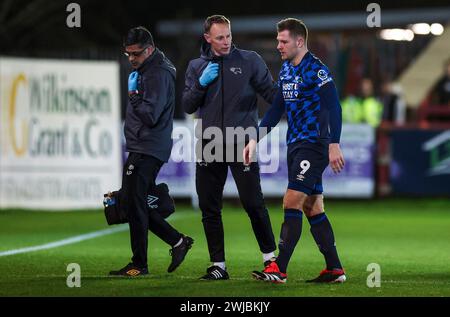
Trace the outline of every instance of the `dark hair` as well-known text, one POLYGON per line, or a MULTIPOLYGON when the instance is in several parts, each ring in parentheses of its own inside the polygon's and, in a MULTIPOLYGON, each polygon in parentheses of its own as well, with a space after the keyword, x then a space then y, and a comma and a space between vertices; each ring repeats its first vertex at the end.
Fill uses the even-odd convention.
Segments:
POLYGON ((138 26, 133 28, 129 30, 127 35, 124 40, 123 43, 124 46, 128 46, 138 44, 142 47, 147 46, 154 46, 154 43, 152 35, 149 30, 142 26, 138 26))
POLYGON ((277 32, 281 32, 285 30, 289 31, 291 36, 300 36, 304 38, 306 44, 308 37, 308 31, 306 26, 303 21, 293 18, 287 18, 282 20, 277 23, 277 32))
POLYGON ((204 33, 208 33, 209 32, 212 25, 216 23, 219 24, 226 24, 230 25, 231 24, 229 19, 222 15, 214 15, 207 17, 207 18, 204 23, 204 33))

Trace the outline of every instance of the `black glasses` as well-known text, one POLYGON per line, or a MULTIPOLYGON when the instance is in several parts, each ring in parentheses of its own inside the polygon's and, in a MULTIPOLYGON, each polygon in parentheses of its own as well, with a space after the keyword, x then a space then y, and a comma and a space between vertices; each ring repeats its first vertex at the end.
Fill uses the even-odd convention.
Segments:
POLYGON ((148 47, 146 47, 140 51, 134 52, 129 52, 125 51, 124 54, 126 57, 130 57, 131 55, 135 57, 139 57, 148 47))

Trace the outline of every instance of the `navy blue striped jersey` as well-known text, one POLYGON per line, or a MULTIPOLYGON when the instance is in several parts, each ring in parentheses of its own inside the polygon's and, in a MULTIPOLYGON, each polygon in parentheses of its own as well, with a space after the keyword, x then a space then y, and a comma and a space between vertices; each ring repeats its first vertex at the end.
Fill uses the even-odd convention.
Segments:
POLYGON ((278 85, 282 92, 287 116, 288 126, 287 144, 293 143, 302 140, 307 140, 314 143, 320 138, 325 138, 329 137, 327 119, 324 115, 324 108, 321 104, 318 92, 323 85, 333 80, 327 67, 317 58, 312 53, 307 52, 298 66, 294 66, 288 61, 284 62, 281 68, 278 81, 278 85))
POLYGON ((284 62, 279 73, 278 83, 279 89, 271 107, 261 122, 260 127, 274 127, 279 121, 284 110, 287 116, 288 130, 286 138, 287 144, 305 140, 312 143, 323 142, 339 143, 342 123, 341 114, 341 109, 333 79, 327 67, 316 57, 312 53, 307 52, 298 66, 294 66, 288 61, 284 62))

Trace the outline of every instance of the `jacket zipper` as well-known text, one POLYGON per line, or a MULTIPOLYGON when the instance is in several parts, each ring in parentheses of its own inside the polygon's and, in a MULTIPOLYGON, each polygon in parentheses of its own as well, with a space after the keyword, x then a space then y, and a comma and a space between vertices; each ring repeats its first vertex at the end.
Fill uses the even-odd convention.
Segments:
POLYGON ((221 124, 223 139, 223 146, 225 146, 225 139, 224 114, 224 75, 223 68, 224 62, 222 57, 221 62, 221 91, 222 97, 221 118, 221 124))

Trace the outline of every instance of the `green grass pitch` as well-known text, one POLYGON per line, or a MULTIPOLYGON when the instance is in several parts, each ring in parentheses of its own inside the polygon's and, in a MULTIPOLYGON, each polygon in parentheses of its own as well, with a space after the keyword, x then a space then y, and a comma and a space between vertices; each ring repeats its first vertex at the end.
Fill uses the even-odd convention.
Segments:
MULTIPOLYGON (((166 271, 170 262, 169 247, 149 233, 149 276, 133 278, 108 277, 109 270, 119 268, 128 263, 131 255, 128 230, 123 231, 60 247, 44 250, 0 257, 0 296, 230 296, 237 297, 306 296, 450 296, 450 200, 418 200, 396 199, 372 201, 331 201, 326 204, 326 211, 334 229, 339 254, 347 274, 348 281, 341 285, 306 285, 305 280, 316 276, 324 266, 323 258, 312 239, 307 221, 303 219, 303 232, 288 269, 288 281, 284 286, 252 280, 251 270, 262 268, 262 259, 246 213, 239 207, 227 205, 223 211, 227 265, 231 280, 225 281, 207 282, 198 280, 209 264, 206 242, 202 228, 200 212, 186 206, 178 206, 177 212, 168 219, 176 228, 194 238, 195 242, 184 263, 173 274, 166 271), (81 288, 68 288, 65 280, 69 274, 66 270, 68 263, 78 263, 81 268, 81 288), (381 268, 381 287, 369 288, 365 283, 370 272, 366 270, 369 263, 378 263, 381 268)), ((52 212, 31 212, 15 210, 0 211, 0 252, 48 243, 107 228, 102 211, 52 212)), ((283 215, 279 205, 269 205, 273 229, 277 241, 283 215)))

